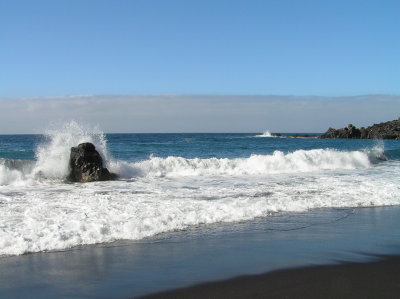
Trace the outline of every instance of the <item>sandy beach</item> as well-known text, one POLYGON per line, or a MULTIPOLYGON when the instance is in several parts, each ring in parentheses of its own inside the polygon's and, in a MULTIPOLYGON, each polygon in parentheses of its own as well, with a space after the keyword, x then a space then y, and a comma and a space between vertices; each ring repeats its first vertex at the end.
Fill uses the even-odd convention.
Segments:
POLYGON ((375 262, 363 263, 345 263, 340 265, 318 266, 276 271, 265 274, 240 277, 224 281, 201 284, 196 286, 140 297, 148 299, 189 298, 398 298, 400 290, 400 283, 398 279, 400 272, 400 256, 391 256, 375 262))

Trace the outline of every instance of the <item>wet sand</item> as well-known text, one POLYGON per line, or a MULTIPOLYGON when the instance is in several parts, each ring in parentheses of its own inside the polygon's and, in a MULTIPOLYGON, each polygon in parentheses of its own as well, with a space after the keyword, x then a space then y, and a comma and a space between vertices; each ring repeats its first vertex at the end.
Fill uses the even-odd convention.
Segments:
POLYGON ((348 263, 337 265, 307 267, 288 270, 281 270, 259 275, 244 276, 223 281, 206 283, 191 287, 159 293, 142 297, 144 299, 193 298, 191 299, 202 298, 400 298, 400 256, 391 256, 375 262, 363 263, 348 263))

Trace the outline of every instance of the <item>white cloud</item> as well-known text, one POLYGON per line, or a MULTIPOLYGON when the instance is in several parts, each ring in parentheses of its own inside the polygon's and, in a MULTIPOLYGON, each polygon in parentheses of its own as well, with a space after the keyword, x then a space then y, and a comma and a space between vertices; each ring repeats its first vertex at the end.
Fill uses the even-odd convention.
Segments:
POLYGON ((367 126, 374 123, 398 118, 400 109, 400 96, 388 95, 370 95, 354 97, 306 97, 284 96, 254 96, 176 95, 132 96, 83 96, 50 97, 15 99, 0 99, 0 111, 2 111, 0 121, 0 134, 17 133, 42 133, 52 122, 69 121, 73 119, 98 126, 106 132, 260 132, 267 129, 276 132, 323 132, 329 127, 341 127, 351 123, 358 126, 367 126))

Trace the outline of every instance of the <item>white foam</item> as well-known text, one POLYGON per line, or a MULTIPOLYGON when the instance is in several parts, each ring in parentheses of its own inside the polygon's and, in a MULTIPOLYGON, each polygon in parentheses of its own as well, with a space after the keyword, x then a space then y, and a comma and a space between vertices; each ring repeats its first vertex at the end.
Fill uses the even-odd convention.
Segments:
POLYGON ((62 125, 56 125, 45 133, 45 141, 37 147, 35 154, 36 156, 36 161, 29 161, 0 159, 0 185, 6 185, 11 184, 20 186, 41 183, 52 183, 55 181, 63 181, 68 174, 70 151, 72 147, 84 142, 89 142, 93 143, 105 162, 109 161, 105 134, 95 127, 85 126, 74 121, 70 122, 62 125))
POLYGON ((383 164, 373 168, 325 173, 289 174, 266 177, 262 176, 222 176, 217 179, 210 177, 179 177, 175 179, 161 178, 154 179, 146 177, 128 181, 118 181, 83 184, 57 184, 27 188, 3 187, 0 194, 0 255, 8 254, 12 255, 49 250, 60 250, 79 245, 109 242, 122 239, 135 240, 165 232, 184 229, 204 224, 249 220, 258 217, 266 217, 275 212, 295 212, 318 208, 333 207, 350 207, 400 204, 400 179, 398 175, 400 168, 400 163, 388 165, 383 164))
POLYGON ((271 132, 267 130, 265 131, 261 134, 254 136, 257 137, 277 137, 273 135, 270 133, 271 132))
POLYGON ((108 158, 106 146, 106 139, 103 132, 96 128, 86 127, 74 121, 67 123, 67 124, 50 129, 45 134, 47 141, 39 146, 36 151, 36 156, 37 160, 36 165, 33 171, 33 174, 47 178, 58 179, 62 179, 66 177, 68 173, 68 166, 70 154, 70 148, 84 142, 89 142, 93 143, 103 159, 107 161, 108 158))
POLYGON ((390 161, 372 165, 371 161, 382 158, 383 146, 361 151, 340 151, 328 149, 300 150, 289 153, 278 151, 268 155, 253 155, 247 158, 223 159, 189 159, 181 157, 151 157, 147 160, 134 163, 115 161, 108 156, 104 136, 99 130, 85 129, 74 121, 65 126, 48 132, 47 142, 38 147, 36 164, 25 167, 23 163, 12 163, 15 167, 0 162, 0 255, 15 255, 31 252, 66 249, 77 245, 110 242, 122 239, 135 240, 165 232, 184 229, 204 224, 250 220, 259 217, 268 217, 271 213, 304 211, 317 208, 348 207, 400 204, 400 161, 390 161), (82 142, 93 142, 108 164, 109 169, 130 180, 78 184, 65 184, 62 180, 67 174, 70 148, 82 142))
POLYGON ((328 149, 298 150, 291 153, 285 153, 278 151, 268 155, 255 155, 245 158, 227 159, 229 158, 190 159, 174 156, 163 158, 151 156, 148 160, 132 163, 114 160, 108 155, 106 140, 104 133, 97 129, 72 121, 66 124, 49 129, 46 134, 46 141, 38 146, 36 150, 36 162, 27 168, 7 169, 3 167, 0 173, 0 185, 15 184, 21 185, 24 181, 28 184, 43 183, 47 180, 64 180, 68 174, 68 165, 70 153, 70 148, 84 142, 90 142, 94 144, 102 157, 107 167, 113 172, 124 178, 141 177, 164 177, 197 176, 246 175, 266 175, 284 173, 299 173, 329 170, 367 168, 371 166, 371 162, 383 156, 383 144, 372 149, 361 151, 340 151, 328 149))
POLYGON ((0 158, 0 185, 7 185, 11 184, 18 185, 24 185, 27 180, 28 180, 28 176, 31 172, 34 165, 34 161, 16 160, 0 158))
POLYGON ((15 182, 21 180, 23 176, 21 172, 17 170, 13 170, 3 165, 0 165, 0 185, 7 185, 13 182, 15 182))
POLYGON ((340 151, 328 149, 317 149, 313 150, 298 150, 294 152, 286 154, 280 151, 276 151, 270 155, 253 155, 247 158, 237 158, 233 159, 223 158, 219 159, 215 158, 203 159, 197 158, 193 159, 171 156, 166 158, 152 157, 148 160, 135 163, 119 163, 115 162, 110 164, 111 169, 126 178, 138 176, 159 177, 202 176, 241 175, 265 175, 285 173, 300 173, 316 171, 344 169, 357 169, 370 167, 369 153, 365 151, 340 151))
POLYGON ((0 173, 0 185, 17 183, 20 185, 23 180, 30 184, 47 179, 63 181, 67 175, 70 147, 80 143, 88 141, 94 143, 106 162, 109 169, 123 178, 146 177, 171 177, 194 176, 231 176, 254 175, 266 175, 286 173, 300 173, 333 170, 346 170, 367 168, 371 166, 371 161, 378 159, 383 156, 383 148, 378 148, 362 151, 340 151, 328 149, 299 150, 286 154, 278 150, 269 155, 253 155, 247 158, 236 158, 232 159, 224 158, 194 159, 172 156, 165 158, 151 156, 148 160, 137 162, 116 161, 108 158, 104 136, 91 134, 87 135, 83 132, 74 135, 57 132, 54 136, 50 135, 48 143, 41 145, 38 149, 38 160, 29 172, 15 169, 11 170, 3 167, 0 173))

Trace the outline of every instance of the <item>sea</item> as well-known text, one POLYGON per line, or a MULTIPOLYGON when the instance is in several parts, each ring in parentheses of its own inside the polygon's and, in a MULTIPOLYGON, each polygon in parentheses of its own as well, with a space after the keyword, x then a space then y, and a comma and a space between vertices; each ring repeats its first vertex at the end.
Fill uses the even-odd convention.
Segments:
POLYGON ((289 133, 276 138, 267 131, 263 133, 206 133, 152 134, 106 134, 97 128, 73 121, 50 128, 43 135, 0 135, 0 257, 23 255, 29 253, 63 251, 93 244, 111 244, 118 241, 168 237, 171 232, 180 232, 180 236, 210 233, 223 234, 228 226, 231 230, 242 229, 240 224, 253 223, 256 219, 278 219, 269 226, 283 231, 306 226, 312 220, 316 211, 329 211, 329 219, 343 218, 343 211, 365 208, 400 205, 400 140, 357 140, 305 138, 292 138, 289 133), (106 167, 119 176, 118 180, 87 183, 71 183, 67 181, 70 148, 84 142, 92 142, 103 158, 106 167))

